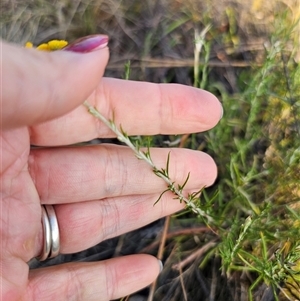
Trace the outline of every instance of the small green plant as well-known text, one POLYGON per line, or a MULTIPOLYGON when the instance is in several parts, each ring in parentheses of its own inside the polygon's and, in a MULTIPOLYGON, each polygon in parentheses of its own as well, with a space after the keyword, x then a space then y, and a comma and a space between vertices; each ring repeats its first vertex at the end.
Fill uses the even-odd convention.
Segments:
POLYGON ((162 192, 160 196, 157 201, 158 202, 163 194, 168 191, 171 191, 180 202, 185 202, 186 206, 201 217, 208 223, 210 223, 213 221, 212 217, 208 215, 205 211, 198 207, 197 207, 195 203, 198 202, 199 196, 201 193, 202 189, 196 192, 190 194, 186 197, 183 193, 183 190, 189 178, 189 173, 186 178, 183 184, 177 184, 170 178, 169 174, 170 154, 168 156, 166 163, 166 168, 162 168, 160 169, 156 167, 151 158, 149 147, 146 151, 141 149, 139 143, 134 143, 120 125, 120 128, 117 127, 113 119, 111 120, 106 119, 96 108, 92 106, 86 101, 85 101, 83 106, 87 107, 89 113, 93 115, 96 118, 100 120, 110 129, 115 133, 118 140, 123 143, 127 145, 133 152, 137 158, 146 162, 152 169, 155 175, 159 177, 165 181, 167 186, 166 190, 162 192))

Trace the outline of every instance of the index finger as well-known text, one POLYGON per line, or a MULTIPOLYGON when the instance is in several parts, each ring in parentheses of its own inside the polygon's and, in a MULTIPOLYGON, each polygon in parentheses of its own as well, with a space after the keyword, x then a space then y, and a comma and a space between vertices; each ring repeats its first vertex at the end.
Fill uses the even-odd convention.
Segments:
MULTIPOLYGON (((100 82, 95 91, 88 97, 87 101, 94 106, 108 119, 113 119, 117 126, 122 126, 128 135, 184 134, 205 131, 215 126, 218 122, 222 115, 222 107, 218 99, 209 92, 191 87, 177 84, 158 84, 143 82, 139 82, 108 78, 103 78, 100 82)), ((68 114, 56 119, 31 128, 31 143, 38 145, 63 145, 86 141, 99 137, 114 137, 114 135, 107 127, 94 117, 88 113, 84 106, 80 106, 68 114)))
MULTIPOLYGON (((109 52, 107 47, 88 53, 78 53, 63 51, 46 52, 34 49, 30 49, 0 41, 0 47, 1 51, 0 60, 1 73, 0 88, 1 126, 6 129, 36 124, 64 114, 77 107, 85 98, 89 96, 98 84, 104 72, 109 56, 109 52)), ((101 38, 107 36, 98 36, 101 38)))

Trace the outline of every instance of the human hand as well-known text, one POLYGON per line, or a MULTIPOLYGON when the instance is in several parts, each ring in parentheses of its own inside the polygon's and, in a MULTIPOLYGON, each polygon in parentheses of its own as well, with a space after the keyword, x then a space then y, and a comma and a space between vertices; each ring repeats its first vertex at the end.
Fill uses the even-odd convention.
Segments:
MULTIPOLYGON (((1 276, 2 300, 110 300, 129 294, 148 285, 157 277, 159 270, 157 259, 149 255, 132 255, 99 262, 71 263, 29 271, 27 262, 41 253, 43 242, 43 232, 41 222, 41 203, 54 205, 60 232, 60 253, 74 253, 85 249, 107 239, 137 228, 182 209, 183 205, 176 201, 171 193, 166 193, 157 204, 153 205, 165 187, 164 182, 155 176, 146 163, 136 159, 127 147, 105 144, 86 147, 63 147, 67 145, 100 137, 114 136, 108 129, 87 112, 82 103, 86 99, 108 118, 114 117, 117 124, 121 124, 129 135, 178 134, 208 130, 219 121, 222 109, 217 99, 207 92, 186 86, 126 81, 102 77, 109 56, 107 47, 85 54, 60 51, 48 53, 2 43, 1 68, 2 72, 1 87, 1 220, 0 228, 1 242, 0 263, 2 267, 1 276), (38 149, 30 149, 31 144, 48 147, 38 149)), ((186 187, 189 192, 213 184, 217 173, 214 161, 203 152, 180 149, 151 149, 152 158, 157 167, 165 167, 167 156, 171 151, 170 175, 176 183, 182 183, 190 171, 190 178, 186 187)))

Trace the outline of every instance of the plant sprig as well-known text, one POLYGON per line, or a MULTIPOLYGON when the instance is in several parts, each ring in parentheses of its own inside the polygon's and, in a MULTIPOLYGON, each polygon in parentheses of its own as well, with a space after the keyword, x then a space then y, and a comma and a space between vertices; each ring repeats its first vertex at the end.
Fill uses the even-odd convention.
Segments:
POLYGON ((86 101, 85 100, 84 105, 88 110, 88 112, 96 118, 103 122, 106 126, 116 134, 116 138, 121 142, 127 145, 134 153, 137 158, 146 162, 152 169, 155 175, 159 177, 165 181, 167 185, 167 189, 162 192, 159 197, 155 204, 161 199, 162 195, 168 191, 171 191, 180 202, 184 202, 187 208, 191 209, 195 213, 204 219, 207 223, 211 223, 213 220, 213 218, 195 204, 203 189, 201 189, 198 191, 190 194, 189 193, 187 197, 183 195, 183 190, 187 183, 189 179, 190 174, 189 173, 185 181, 182 185, 178 184, 171 180, 169 174, 170 152, 168 155, 166 166, 166 168, 157 168, 153 162, 151 157, 149 147, 146 152, 140 149, 139 145, 133 143, 127 133, 123 130, 121 126, 118 128, 113 120, 109 120, 104 117, 97 109, 86 101))

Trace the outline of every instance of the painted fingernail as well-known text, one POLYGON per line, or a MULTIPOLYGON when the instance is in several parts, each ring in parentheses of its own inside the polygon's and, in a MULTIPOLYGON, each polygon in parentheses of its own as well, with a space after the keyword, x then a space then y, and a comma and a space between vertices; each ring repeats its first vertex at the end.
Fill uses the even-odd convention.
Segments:
POLYGON ((159 273, 161 273, 163 269, 163 264, 161 260, 158 260, 159 266, 159 270, 160 268, 159 273))
POLYGON ((104 35, 91 35, 84 37, 77 40, 71 43, 61 50, 76 52, 81 53, 85 53, 94 51, 105 48, 107 45, 109 40, 108 36, 104 35))

